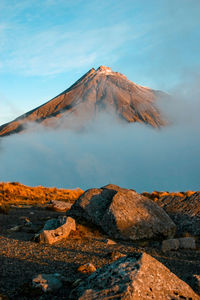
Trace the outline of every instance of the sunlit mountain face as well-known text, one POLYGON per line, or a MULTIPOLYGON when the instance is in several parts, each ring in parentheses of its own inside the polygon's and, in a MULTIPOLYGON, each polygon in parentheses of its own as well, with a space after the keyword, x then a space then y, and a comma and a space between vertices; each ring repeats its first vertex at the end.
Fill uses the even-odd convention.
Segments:
POLYGON ((165 122, 157 106, 157 100, 162 97, 165 93, 141 86, 130 81, 121 73, 112 71, 109 67, 101 66, 96 70, 93 68, 84 75, 69 88, 51 100, 40 106, 28 112, 9 123, 0 126, 0 136, 4 136, 23 131, 27 128, 27 124, 36 122, 48 127, 58 128, 63 127, 68 127, 72 119, 74 123, 84 124, 87 120, 94 119, 102 110, 115 115, 120 119, 129 122, 140 122, 155 127, 159 127, 165 125, 165 122))

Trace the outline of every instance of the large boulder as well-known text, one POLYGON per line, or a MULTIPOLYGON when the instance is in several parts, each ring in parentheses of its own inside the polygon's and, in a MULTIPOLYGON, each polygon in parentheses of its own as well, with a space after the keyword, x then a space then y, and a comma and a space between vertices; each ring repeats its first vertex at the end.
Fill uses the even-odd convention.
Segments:
POLYGON ((166 212, 172 218, 174 222, 177 226, 177 233, 181 236, 187 233, 194 236, 200 236, 200 191, 196 192, 174 193, 170 193, 166 195, 161 196, 156 202, 159 206, 163 208, 166 212))
POLYGON ((124 189, 114 185, 109 185, 99 189, 89 189, 82 195, 79 198, 68 212, 69 215, 82 217, 92 222, 98 226, 112 238, 127 240, 134 240, 159 237, 169 238, 174 237, 176 226, 164 210, 151 200, 137 193, 133 190, 124 189))
POLYGON ((136 255, 123 257, 116 261, 99 269, 78 285, 72 292, 70 296, 71 299, 89 300, 98 299, 105 299, 142 300, 155 299, 159 300, 168 299, 193 299, 198 300, 200 298, 185 282, 180 279, 161 263, 146 253, 140 254, 134 254, 136 255))

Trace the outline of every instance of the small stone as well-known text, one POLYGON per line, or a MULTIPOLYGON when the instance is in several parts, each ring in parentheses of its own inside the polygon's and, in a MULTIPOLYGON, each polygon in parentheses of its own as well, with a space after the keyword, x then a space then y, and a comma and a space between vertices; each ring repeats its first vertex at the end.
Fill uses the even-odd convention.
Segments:
POLYGON ((53 291, 58 289, 62 287, 62 282, 64 279, 65 278, 61 275, 57 273, 53 274, 40 274, 35 277, 32 281, 33 287, 42 289, 44 292, 53 291))
POLYGON ((59 212, 65 212, 71 208, 72 204, 68 202, 53 200, 51 200, 48 205, 47 208, 48 209, 59 212))
POLYGON ((196 242, 194 237, 185 237, 183 238, 179 238, 179 247, 183 249, 196 249, 196 242))
POLYGON ((32 223, 29 218, 25 218, 24 221, 24 225, 28 227, 29 227, 33 224, 32 223))
POLYGON ((126 255, 118 251, 113 251, 111 255, 111 257, 113 261, 125 256, 126 256, 126 255))
POLYGON ((176 239, 172 239, 164 240, 162 243, 162 251, 165 252, 173 250, 184 249, 196 249, 196 243, 195 238, 191 237, 185 237, 183 238, 176 239))
POLYGON ((164 240, 162 243, 162 251, 165 252, 173 250, 178 250, 179 246, 179 240, 177 239, 166 239, 168 240, 164 240))
POLYGON ((86 263, 86 264, 79 266, 77 270, 78 272, 82 273, 86 274, 84 273, 90 274, 96 271, 96 269, 94 265, 90 263, 86 263))
POLYGON ((52 244, 61 240, 65 238, 67 238, 71 231, 75 231, 76 229, 76 224, 74 219, 70 217, 60 217, 57 219, 51 219, 46 222, 44 227, 42 231, 38 234, 37 233, 35 237, 36 241, 38 238, 40 243, 45 243, 52 244))
POLYGON ((116 242, 110 239, 108 239, 105 241, 106 245, 113 245, 118 244, 116 242))
POLYGON ((74 281, 72 285, 72 287, 76 287, 83 281, 80 279, 78 279, 74 281))
POLYGON ((22 226, 20 225, 18 225, 13 227, 9 229, 7 230, 11 232, 16 232, 21 230, 22 226))

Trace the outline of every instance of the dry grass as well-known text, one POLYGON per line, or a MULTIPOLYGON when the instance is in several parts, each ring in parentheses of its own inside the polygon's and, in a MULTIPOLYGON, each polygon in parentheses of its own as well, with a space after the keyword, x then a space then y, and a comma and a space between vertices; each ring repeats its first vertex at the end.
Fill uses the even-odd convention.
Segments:
POLYGON ((160 191, 162 192, 156 191, 151 192, 153 193, 143 192, 142 195, 149 198, 154 201, 158 201, 160 198, 168 196, 175 197, 183 198, 184 197, 189 197, 195 193, 194 191, 178 192, 166 192, 160 191))
POLYGON ((195 192, 196 191, 188 191, 184 193, 186 194, 185 195, 188 197, 192 196, 195 192))
POLYGON ((185 197, 185 193, 183 192, 173 192, 175 193, 171 193, 169 194, 173 197, 185 197))
MULTIPOLYGON (((46 188, 41 186, 35 187, 29 187, 21 184, 17 182, 6 183, 0 182, 0 213, 8 213, 9 205, 44 205, 51 200, 59 200, 68 202, 73 203, 84 191, 79 188, 73 190, 67 189, 58 189, 54 187, 46 188)), ((195 193, 194 191, 180 192, 176 192, 174 193, 154 191, 152 193, 144 192, 141 194, 143 195, 153 200, 153 201, 157 201, 163 197, 170 196, 182 198, 183 197, 189 197, 195 193)))
POLYGON ((67 189, 58 189, 54 187, 52 188, 46 188, 41 186, 35 187, 29 187, 16 182, 9 183, 5 183, 1 182, 0 185, 0 205, 19 205, 17 206, 24 205, 43 205, 52 200, 60 200, 73 203, 84 191, 78 188, 73 190, 67 189))

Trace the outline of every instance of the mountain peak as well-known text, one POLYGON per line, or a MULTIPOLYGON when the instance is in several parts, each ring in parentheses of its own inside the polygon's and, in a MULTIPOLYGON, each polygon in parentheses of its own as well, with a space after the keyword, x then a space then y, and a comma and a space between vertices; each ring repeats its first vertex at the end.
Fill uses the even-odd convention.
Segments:
POLYGON ((112 72, 111 68, 104 66, 101 65, 96 71, 100 73, 113 73, 113 70, 112 72))
POLYGON ((114 72, 111 68, 101 65, 99 68, 90 70, 65 91, 44 104, 28 112, 9 123, 0 126, 0 136, 3 136, 23 131, 28 123, 35 122, 40 123, 48 127, 68 126, 69 120, 73 120, 74 124, 78 123, 84 119, 84 122, 95 117, 100 111, 111 111, 115 112, 117 117, 129 122, 138 122, 150 125, 154 127, 159 127, 166 124, 165 123, 156 104, 156 100, 159 93, 151 89, 143 87, 130 81, 122 74, 118 72, 114 72))

